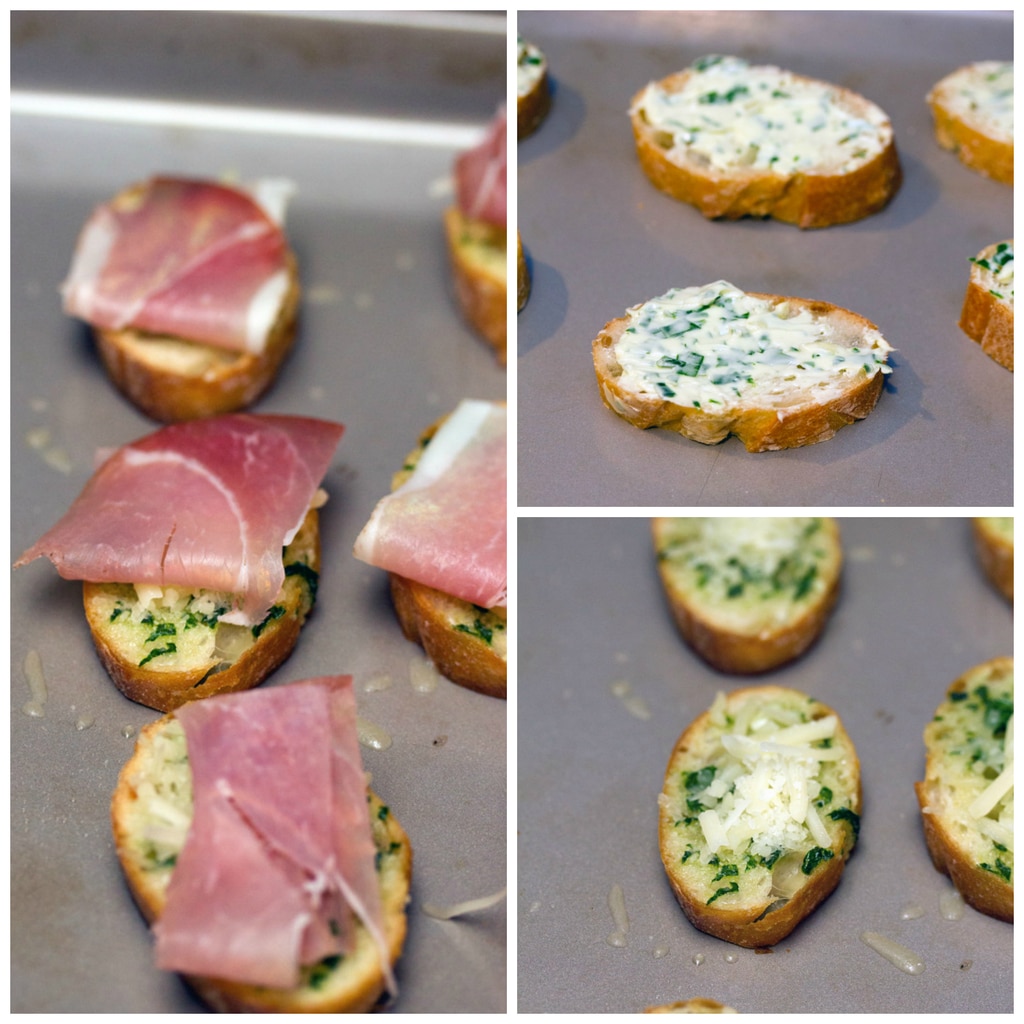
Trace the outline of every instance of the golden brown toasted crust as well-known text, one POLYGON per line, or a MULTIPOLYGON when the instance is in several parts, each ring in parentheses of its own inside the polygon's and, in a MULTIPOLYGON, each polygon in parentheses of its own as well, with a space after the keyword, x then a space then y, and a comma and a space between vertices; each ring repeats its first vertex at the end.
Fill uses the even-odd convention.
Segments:
MULTIPOLYGON (((948 763, 946 750, 948 726, 945 720, 954 706, 964 703, 963 695, 972 693, 980 683, 994 691, 1008 676, 1011 704, 1013 684, 1013 658, 997 658, 974 668, 952 684, 947 691, 947 698, 924 730, 926 755, 924 780, 913 783, 920 807, 924 835, 929 854, 936 869, 949 877, 966 902, 982 913, 1009 922, 1013 922, 1013 882, 979 860, 979 852, 995 861, 1000 853, 970 825, 963 805, 970 799, 971 793, 957 792, 956 768, 948 763)), ((1012 870, 1012 849, 1008 855, 1012 870)))
POLYGON ((185 339, 153 335, 133 330, 94 329, 97 350, 109 377, 122 394, 147 415, 160 422, 172 422, 206 417, 246 408, 269 388, 294 342, 301 291, 295 257, 288 253, 289 287, 263 353, 259 354, 236 352, 185 339))
POLYGON ((546 67, 543 73, 527 93, 517 96, 517 138, 521 140, 533 133, 547 115, 551 105, 551 96, 549 78, 546 67))
MULTIPOLYGON (((982 268, 973 262, 959 322, 959 326, 971 339, 979 344, 984 352, 999 364, 1012 371, 1014 367, 1014 349, 1013 304, 996 296, 984 285, 982 268)), ((1000 243, 994 243, 979 253, 977 259, 989 259, 1000 243)))
MULTIPOLYGON (((129 585, 84 582, 83 587, 84 609, 96 650, 102 664, 120 691, 131 700, 160 711, 171 711, 189 702, 217 694, 249 689, 260 684, 291 654, 315 601, 315 583, 311 584, 309 574, 291 574, 286 577, 271 614, 255 639, 249 639, 252 633, 244 627, 233 627, 240 649, 234 657, 214 652, 211 656, 168 669, 138 664, 138 657, 123 649, 110 620, 110 597, 124 591, 128 601, 134 600, 134 589, 129 585)), ((316 577, 320 569, 319 513, 312 508, 307 514, 302 527, 285 551, 285 565, 301 562, 316 577)))
MULTIPOLYGON (((683 776, 704 766, 717 741, 711 708, 699 716, 681 735, 669 760, 659 810, 659 846, 668 879, 679 904, 692 924, 703 932, 749 949, 767 947, 782 940, 835 890, 856 843, 856 829, 847 819, 826 823, 832 839, 828 858, 819 861, 809 875, 794 874, 799 884, 781 900, 773 889, 726 906, 724 899, 711 901, 688 884, 673 842, 676 825, 676 810, 667 796, 683 776)), ((844 751, 846 792, 836 789, 833 797, 852 813, 859 816, 862 802, 859 763, 852 741, 839 720, 831 746, 844 751)), ((726 697, 727 712, 735 717, 746 702, 798 699, 813 706, 812 721, 834 714, 834 710, 795 691, 773 685, 735 690, 726 697)))
POLYGON ((700 997, 696 997, 686 1000, 678 1001, 667 1004, 647 1007, 643 1012, 648 1013, 734 1013, 738 1011, 716 1000, 700 997))
POLYGON ((812 590, 810 603, 796 601, 775 616, 769 627, 762 624, 751 626, 736 621, 734 615, 723 616, 717 608, 702 600, 698 592, 680 588, 665 554, 671 531, 672 519, 656 518, 651 523, 660 576, 672 615, 682 636, 698 654, 719 671, 737 674, 754 674, 768 671, 795 659, 805 652, 821 634, 837 600, 840 584, 842 556, 838 524, 833 518, 821 518, 821 529, 814 542, 822 545, 827 553, 817 565, 817 586, 812 590))
POLYGON ((1012 185, 1014 165, 1012 136, 1008 139, 993 137, 951 108, 952 90, 951 80, 969 65, 952 73, 934 86, 926 98, 933 116, 933 126, 935 137, 940 146, 955 153, 964 165, 992 179, 1012 185))
POLYGON ((972 532, 979 561, 985 574, 997 589, 1012 603, 1014 595, 1013 565, 1014 559, 1013 530, 1011 518, 1009 535, 1004 531, 999 529, 990 517, 975 517, 972 521, 972 532))
MULTIPOLYGON (((639 428, 662 427, 704 444, 716 444, 732 434, 740 439, 749 452, 757 452, 805 446, 832 438, 839 429, 867 416, 874 409, 883 388, 885 374, 880 370, 870 376, 853 377, 850 385, 824 402, 812 392, 793 387, 790 401, 784 406, 764 407, 740 404, 723 414, 674 403, 669 399, 635 393, 621 384, 622 368, 615 357, 614 347, 629 322, 626 316, 609 321, 591 344, 595 371, 602 399, 611 410, 639 428)), ((837 327, 836 343, 852 347, 862 341, 865 332, 878 330, 874 324, 857 314, 827 302, 749 292, 752 298, 769 300, 773 305, 786 302, 795 310, 808 309, 815 318, 827 318, 837 327)))
MULTIPOLYGON (((216 1011, 239 1013, 296 1012, 353 1013, 368 1012, 378 1004, 386 987, 377 947, 364 927, 359 928, 356 949, 345 956, 340 966, 306 969, 320 972, 316 985, 307 980, 298 989, 274 989, 209 977, 186 976, 186 980, 205 1003, 216 1011)), ((155 870, 146 860, 138 842, 144 803, 138 786, 155 771, 153 741, 170 723, 174 715, 168 715, 143 727, 132 756, 122 769, 110 804, 115 847, 128 887, 145 920, 151 925, 162 914, 173 866, 155 870)), ((405 908, 408 901, 413 855, 408 838, 398 821, 372 790, 368 790, 371 823, 378 852, 385 934, 392 966, 402 953, 407 927, 405 908)))
MULTIPOLYGON (((847 173, 832 173, 827 167, 816 173, 799 172, 787 175, 757 169, 720 171, 694 161, 682 163, 670 159, 657 134, 637 108, 645 90, 641 90, 633 97, 630 116, 638 158, 644 173, 659 190, 680 201, 694 206, 707 218, 737 219, 745 216, 770 217, 805 229, 826 227, 856 221, 882 210, 897 192, 902 180, 902 172, 892 132, 880 153, 869 162, 847 173)), ((852 91, 835 86, 829 86, 842 97, 843 105, 856 114, 873 104, 852 91)), ((669 75, 657 83, 667 92, 678 92, 695 73, 692 68, 669 75)), ((804 76, 794 76, 805 83, 815 81, 804 76)))
POLYGON ((517 231, 517 310, 521 311, 527 302, 530 294, 531 286, 531 280, 521 239, 517 231))
POLYGON ((464 216, 456 206, 451 206, 444 213, 445 234, 457 303, 463 316, 472 329, 493 347, 501 365, 506 364, 507 317, 506 229, 464 216))

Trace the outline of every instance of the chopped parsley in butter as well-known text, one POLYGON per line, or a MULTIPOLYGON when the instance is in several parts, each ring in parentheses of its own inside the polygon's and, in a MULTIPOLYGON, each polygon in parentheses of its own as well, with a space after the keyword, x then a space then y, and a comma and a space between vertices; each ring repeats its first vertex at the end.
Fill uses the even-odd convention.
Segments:
POLYGON ((620 381, 623 387, 689 407, 721 411, 739 402, 759 401, 769 405, 784 404, 795 388, 846 386, 851 378, 891 372, 885 361, 891 348, 877 331, 866 331, 860 344, 853 346, 837 341, 832 323, 804 309, 797 310, 788 303, 753 297, 722 280, 705 286, 675 289, 626 311, 627 324, 614 346, 614 355, 622 369, 620 381))
POLYGON ((982 61, 958 69, 940 83, 944 91, 944 99, 951 113, 982 127, 987 134, 1013 140, 1013 62, 982 61))
POLYGON ((517 95, 521 97, 529 94, 543 75, 546 67, 546 61, 542 53, 537 47, 525 40, 521 36, 517 36, 517 95))
POLYGON ((634 107, 658 134, 669 159, 679 163, 698 162, 720 171, 755 169, 786 175, 827 165, 832 173, 846 173, 868 162, 883 150, 891 138, 891 128, 887 114, 866 100, 856 115, 840 99, 838 87, 804 78, 774 66, 753 66, 734 56, 709 56, 696 61, 682 89, 666 92, 659 82, 650 83, 634 107))
POLYGON ((982 284, 993 296, 1006 302, 1012 307, 1014 302, 1014 257, 1012 240, 998 244, 988 256, 971 257, 970 261, 982 271, 982 284))

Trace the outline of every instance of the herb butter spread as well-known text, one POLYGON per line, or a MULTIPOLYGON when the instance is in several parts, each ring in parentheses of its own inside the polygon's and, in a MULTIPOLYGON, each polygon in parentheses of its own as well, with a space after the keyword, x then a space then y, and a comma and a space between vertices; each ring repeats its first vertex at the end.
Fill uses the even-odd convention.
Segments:
POLYGON ((1012 307, 1014 303, 1014 257, 1012 241, 1000 242, 987 256, 972 257, 969 261, 981 270, 980 284, 996 298, 1004 301, 1012 307))
POLYGON ((1013 141, 1013 62, 983 61, 958 69, 941 82, 938 88, 943 91, 943 99, 951 114, 974 125, 988 135, 1013 141))
POLYGON ((749 169, 771 171, 783 175, 827 167, 833 173, 847 173, 863 165, 882 152, 891 139, 891 126, 885 113, 874 105, 862 100, 854 113, 840 95, 840 89, 827 83, 810 80, 773 66, 753 66, 738 57, 712 56, 696 61, 682 89, 667 92, 659 82, 649 83, 634 107, 658 134, 670 160, 681 164, 692 160, 724 172, 749 169))
POLYGON ((620 384, 632 391, 700 409, 722 411, 737 404, 755 402, 771 407, 791 404, 794 390, 846 388, 851 378, 891 372, 885 358, 892 349, 877 330, 865 331, 856 345, 842 344, 829 320, 815 317, 808 309, 796 309, 789 303, 753 297, 722 280, 705 286, 675 289, 626 311, 627 323, 613 349, 622 370, 620 384))
POLYGON ((536 47, 518 35, 517 40, 517 95, 521 97, 529 94, 543 75, 546 67, 546 62, 542 52, 536 47))

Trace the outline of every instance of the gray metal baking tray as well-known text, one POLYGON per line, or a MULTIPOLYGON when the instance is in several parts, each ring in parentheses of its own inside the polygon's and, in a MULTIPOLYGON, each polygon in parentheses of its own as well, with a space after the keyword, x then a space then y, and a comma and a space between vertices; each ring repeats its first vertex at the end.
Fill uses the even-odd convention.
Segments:
POLYGON ((821 638, 800 660, 761 677, 738 677, 715 672, 690 651, 677 632, 660 587, 647 518, 519 519, 518 543, 520 628, 518 762, 518 1007, 521 1012, 637 1012, 648 1006, 699 996, 717 999, 744 1013, 1011 1012, 1013 926, 967 909, 958 921, 942 918, 939 899, 951 886, 933 867, 924 844, 913 783, 923 772, 922 732, 950 683, 975 664, 1012 653, 1012 608, 978 570, 967 519, 840 518, 845 559, 840 598, 821 638), (682 730, 723 691, 760 682, 792 686, 823 700, 840 713, 861 760, 864 796, 861 837, 836 892, 767 956, 734 946, 693 929, 683 915, 665 877, 657 846, 657 800, 669 755, 682 730), (906 975, 858 940, 864 930, 882 933, 915 951, 925 963, 923 974, 906 975), (622 946, 608 944, 618 926, 608 904, 613 886, 622 890, 629 927, 622 946), (900 919, 914 907, 920 917, 900 919))
MULTIPOLYGON (((423 903, 446 905, 499 892, 506 884, 506 704, 441 681, 432 693, 412 688, 409 669, 421 650, 404 640, 391 610, 384 576, 351 557, 353 539, 421 430, 465 397, 504 398, 506 374, 458 318, 449 288, 440 219, 452 158, 463 143, 479 134, 507 92, 504 17, 466 15, 368 19, 212 14, 29 13, 12 15, 12 121, 11 548, 14 557, 62 514, 88 478, 95 448, 130 441, 155 428, 108 385, 83 326, 62 315, 58 292, 78 231, 94 204, 150 173, 290 177, 298 186, 287 224, 306 288, 297 347, 257 411, 301 413, 338 419, 347 426, 325 484, 331 498, 322 515, 324 566, 317 607, 295 652, 266 686, 333 672, 354 674, 360 715, 391 739, 390 748, 363 751, 375 787, 408 831, 416 855, 408 938, 398 972, 398 1012, 502 1012, 506 1004, 507 912, 504 904, 448 922, 425 915, 423 903)), ((155 970, 148 932, 122 881, 110 837, 108 805, 118 771, 132 751, 134 732, 158 715, 121 697, 96 660, 82 615, 80 589, 40 560, 11 576, 11 1006, 15 1012, 202 1012, 179 978, 155 970), (42 718, 23 713, 30 696, 22 662, 33 649, 41 656, 48 694, 42 718)))
POLYGON ((1012 504, 1012 374, 990 359, 957 328, 971 257, 987 244, 1012 236, 1012 189, 970 171, 934 142, 925 95, 933 84, 956 66, 979 59, 1012 59, 1012 12, 570 12, 520 11, 517 29, 547 53, 555 99, 546 122, 518 147, 518 224, 533 267, 533 294, 518 320, 519 506, 968 506, 1012 504), (710 448, 660 429, 642 432, 610 412, 599 399, 590 343, 607 321, 674 286, 703 284, 721 278, 749 290, 825 299, 871 319, 897 350, 885 391, 871 415, 824 443, 790 451, 750 454, 735 437, 710 448), (708 53, 732 53, 851 87, 878 103, 892 118, 904 171, 903 186, 886 211, 857 223, 809 232, 773 221, 713 222, 656 190, 639 169, 626 110, 638 89, 708 53))

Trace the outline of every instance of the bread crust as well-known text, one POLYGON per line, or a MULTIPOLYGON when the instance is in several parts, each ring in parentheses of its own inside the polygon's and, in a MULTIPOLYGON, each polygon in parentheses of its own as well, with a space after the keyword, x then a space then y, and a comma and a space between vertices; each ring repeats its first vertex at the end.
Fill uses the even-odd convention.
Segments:
MULTIPOLYGON (((244 1013, 293 1012, 352 1013, 368 1012, 377 1005, 387 986, 376 945, 362 926, 355 951, 345 957, 344 966, 331 972, 329 982, 319 986, 308 985, 292 990, 274 989, 209 977, 185 976, 187 983, 208 1006, 219 1012, 244 1013)), ((132 756, 121 770, 111 801, 111 817, 115 849, 130 892, 147 923, 151 925, 160 917, 166 902, 166 889, 174 868, 156 872, 142 860, 137 843, 138 817, 142 808, 139 783, 152 768, 152 742, 174 717, 167 715, 143 727, 132 756)), ((413 856, 408 837, 393 814, 383 809, 383 803, 372 790, 368 790, 375 844, 382 855, 381 884, 385 931, 391 964, 396 963, 403 949, 407 928, 405 909, 409 896, 413 856)))
POLYGON ((738 1011, 716 1000, 702 997, 696 997, 689 999, 645 1008, 644 1013, 734 1013, 738 1011))
POLYGON ((467 217, 454 205, 446 209, 444 216, 445 235, 456 300, 463 317, 472 329, 492 347, 500 364, 506 365, 507 327, 506 229, 467 217), (495 259, 500 256, 501 271, 496 270, 495 259), (488 258, 481 258, 481 249, 488 253, 488 258))
MULTIPOLYGON (((822 633, 838 598, 841 577, 842 555, 838 525, 834 519, 822 518, 822 534, 829 555, 821 563, 819 574, 825 585, 806 606, 794 605, 785 618, 773 622, 770 628, 759 628, 755 631, 734 629, 718 612, 716 608, 700 601, 698 594, 685 592, 677 586, 664 560, 659 559, 659 572, 672 616, 685 641, 706 661, 721 672, 737 674, 754 674, 766 672, 794 660, 806 651, 822 633)), ((652 527, 655 549, 659 554, 663 549, 667 519, 654 518, 652 527)))
POLYGON ((956 76, 971 66, 965 65, 936 84, 926 98, 932 113, 934 135, 939 145, 953 152, 964 165, 985 176, 1012 186, 1014 166, 1013 138, 999 138, 988 134, 975 123, 953 110, 952 93, 956 76))
MULTIPOLYGON (((958 325, 991 358, 1012 372, 1014 368, 1014 349, 1013 304, 994 295, 984 284, 982 267, 972 264, 967 288, 958 325)), ((994 254, 999 243, 993 243, 979 253, 977 259, 988 259, 994 254)))
POLYGON ((945 780, 947 766, 942 745, 942 713, 956 694, 968 693, 978 684, 1008 676, 1012 695, 1013 658, 996 658, 970 670, 952 684, 947 691, 947 700, 925 728, 924 737, 926 754, 924 780, 913 783, 920 808, 923 832, 928 851, 935 869, 949 877, 966 902, 980 912, 1007 922, 1013 922, 1013 883, 994 871, 982 868, 972 847, 972 833, 965 825, 957 803, 961 798, 945 780))
MULTIPOLYGON (((615 357, 614 347, 628 324, 628 316, 610 320, 591 344, 596 376, 603 402, 615 413, 641 429, 662 427, 704 444, 716 444, 732 434, 738 436, 748 451, 759 452, 804 446, 832 438, 839 429, 867 416, 875 408, 883 387, 884 374, 881 369, 870 376, 855 377, 845 389, 824 401, 794 386, 791 401, 784 406, 770 407, 739 404, 720 413, 677 404, 668 399, 634 393, 620 383, 622 368, 615 357)), ((865 331, 878 331, 873 323, 853 312, 824 301, 749 292, 749 296, 776 304, 788 302, 794 310, 807 309, 816 318, 828 318, 837 328, 836 344, 851 346, 863 339, 865 331)))
MULTIPOLYGON (((902 171, 891 127, 887 120, 888 140, 878 154, 867 163, 845 173, 834 173, 826 166, 813 172, 799 172, 786 175, 759 169, 721 171, 692 159, 682 163, 670 159, 656 132, 638 109, 644 90, 634 94, 629 113, 639 162, 648 179, 663 193, 697 208, 707 219, 736 219, 747 216, 770 217, 805 229, 828 227, 862 219, 882 210, 900 188, 902 171)), ((851 90, 795 75, 796 80, 828 87, 838 94, 844 107, 857 114, 875 105, 851 90)), ((696 72, 687 69, 662 78, 657 84, 668 93, 680 91, 696 72)))
MULTIPOLYGON (((672 891, 688 919, 699 930, 742 947, 757 948, 772 946, 787 936, 835 890, 855 845, 856 836, 848 822, 842 821, 833 831, 832 856, 817 866, 788 898, 781 900, 769 894, 731 907, 724 907, 720 901, 710 904, 689 886, 678 864, 671 845, 675 826, 675 815, 666 794, 673 780, 683 772, 700 768, 713 728, 710 709, 700 715, 681 735, 669 759, 665 777, 665 788, 659 808, 659 848, 672 891)), ((837 795, 855 814, 860 815, 862 803, 859 762, 852 742, 839 719, 832 745, 844 750, 850 776, 855 780, 850 792, 837 795)), ((780 686, 759 686, 732 691, 726 698, 727 707, 734 716, 747 701, 763 702, 789 696, 809 700, 807 696, 780 686)), ((835 713, 830 707, 815 701, 813 720, 835 713)))
MULTIPOLYGON (((274 604, 283 611, 266 623, 259 635, 233 662, 225 662, 218 656, 176 669, 160 670, 144 665, 120 646, 111 630, 105 597, 115 585, 87 582, 83 583, 83 601, 86 617, 99 659, 119 690, 132 701, 165 712, 172 711, 186 703, 218 694, 249 689, 258 685, 286 660, 294 648, 315 600, 307 579, 297 575, 288 575, 274 604)), ((310 508, 300 530, 285 552, 285 561, 300 560, 315 574, 319 573, 321 560, 318 511, 310 508)))
POLYGON ((972 532, 979 561, 986 576, 999 591, 1012 603, 1014 595, 1014 581, 1013 577, 1014 551, 1012 529, 1009 537, 995 526, 991 518, 975 517, 972 521, 972 532))
POLYGON ((520 235, 517 231, 517 310, 521 311, 528 301, 531 289, 531 279, 520 235))
POLYGON ((517 96, 517 137, 520 141, 534 132, 547 115, 551 105, 551 94, 548 73, 545 65, 543 73, 533 86, 527 93, 517 96))

